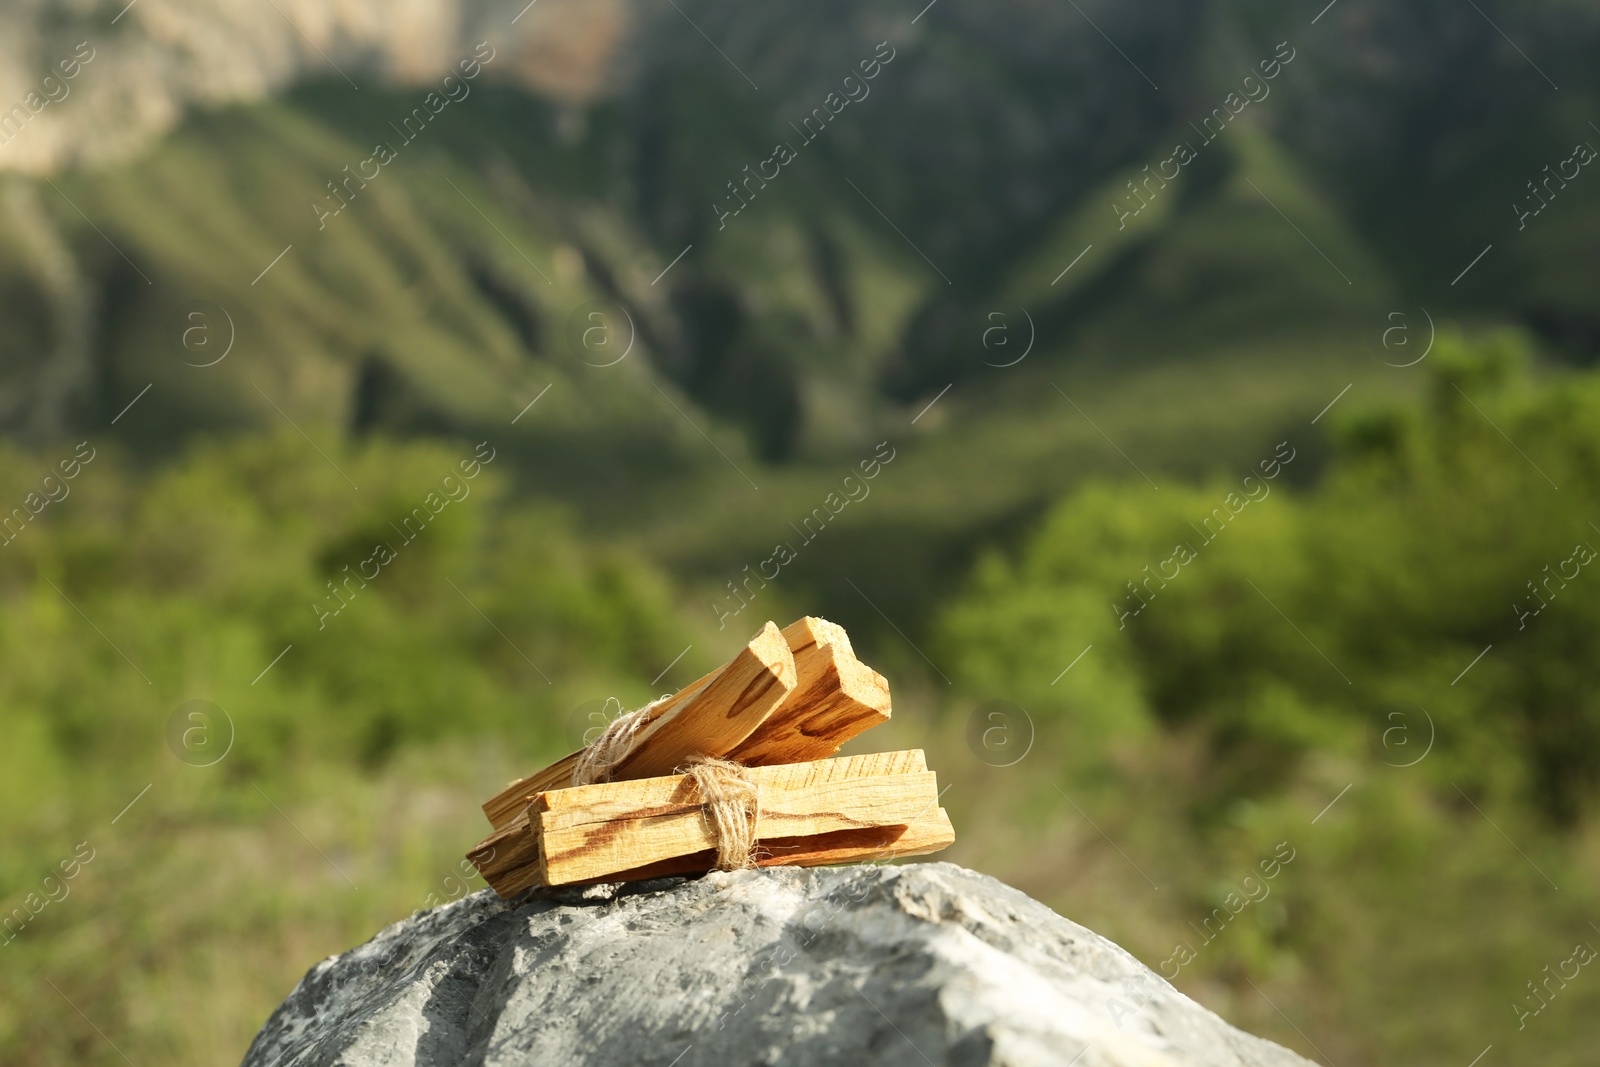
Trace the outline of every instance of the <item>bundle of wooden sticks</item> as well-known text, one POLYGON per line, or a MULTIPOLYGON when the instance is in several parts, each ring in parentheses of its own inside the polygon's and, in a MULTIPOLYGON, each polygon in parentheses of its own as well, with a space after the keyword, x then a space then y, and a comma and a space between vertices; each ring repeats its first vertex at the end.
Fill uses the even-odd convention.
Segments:
POLYGON ((498 895, 508 898, 530 887, 631 880, 711 870, 727 850, 694 764, 706 758, 733 762, 738 785, 754 798, 752 864, 818 866, 930 853, 952 844, 954 833, 920 749, 831 759, 846 740, 890 718, 891 702, 886 679, 856 659, 843 627, 808 616, 781 630, 770 621, 733 660, 676 693, 633 714, 621 744, 603 737, 604 757, 596 771, 596 752, 577 752, 503 790, 482 806, 495 831, 467 855, 498 895))

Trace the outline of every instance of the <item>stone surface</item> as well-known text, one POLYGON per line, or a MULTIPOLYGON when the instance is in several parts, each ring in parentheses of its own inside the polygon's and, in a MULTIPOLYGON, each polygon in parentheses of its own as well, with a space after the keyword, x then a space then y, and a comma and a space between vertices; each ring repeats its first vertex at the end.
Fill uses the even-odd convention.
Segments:
POLYGON ((8 0, 0 6, 0 117, 33 94, 51 101, 20 113, 0 135, 0 170, 45 174, 73 165, 91 167, 128 159, 179 122, 189 109, 263 100, 308 79, 348 79, 351 86, 433 88, 483 41, 495 50, 484 70, 489 81, 520 83, 557 99, 585 102, 597 95, 612 72, 616 51, 633 15, 634 0, 410 0, 276 0, 272 3, 218 3, 213 0, 164 0, 160 3, 64 3, 59 0, 8 0), (80 57, 73 80, 43 82, 61 60, 80 57))
POLYGON ((365 945, 317 964, 267 1022, 244 1059, 245 1067, 431 1067, 435 1065, 656 1065, 662 1067, 739 1064, 1072 1065, 1076 1067, 1295 1067, 1309 1062, 1280 1047, 1236 1030, 1168 985, 1121 948, 992 878, 943 862, 907 866, 757 870, 567 891, 503 902, 487 890, 392 925, 365 945))

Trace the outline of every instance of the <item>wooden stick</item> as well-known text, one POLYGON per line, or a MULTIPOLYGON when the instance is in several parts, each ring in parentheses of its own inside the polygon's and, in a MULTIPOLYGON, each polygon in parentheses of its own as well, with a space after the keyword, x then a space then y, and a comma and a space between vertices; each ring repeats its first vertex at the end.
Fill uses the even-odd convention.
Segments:
MULTIPOLYGON (((753 732, 796 686, 797 675, 793 656, 783 635, 770 620, 732 661, 649 711, 633 750, 610 769, 612 780, 626 780, 668 774, 692 755, 724 756, 753 732)), ((568 787, 579 753, 574 753, 539 773, 514 783, 482 805, 491 825, 498 829, 511 823, 534 793, 568 787)))
POLYGON ((886 679, 856 659, 844 628, 820 618, 806 616, 782 630, 794 657, 798 684, 773 713, 725 757, 750 766, 819 760, 834 755, 846 740, 891 718, 891 699, 886 679))
MULTIPOLYGON (((486 879, 509 874, 523 864, 537 861, 537 841, 530 824, 530 807, 553 819, 582 812, 598 820, 648 814, 666 814, 700 807, 685 775, 670 776, 561 789, 536 794, 502 827, 477 844, 468 854, 486 879)), ((916 749, 816 761, 810 764, 752 768, 747 772, 762 790, 785 790, 877 775, 905 775, 926 772, 925 754, 916 749)), ((576 818, 551 825, 575 825, 583 820, 576 818)))
MULTIPOLYGON (((549 791, 535 795, 530 804, 530 813, 541 815, 552 828, 699 809, 701 802, 688 775, 677 774, 639 780, 607 783, 549 791)), ((888 776, 895 777, 927 773, 925 753, 918 749, 834 758, 805 763, 746 768, 745 774, 765 795, 794 792, 830 783, 888 776)))
POLYGON ((484 879, 505 899, 539 883, 538 840, 525 818, 496 832, 473 848, 467 855, 484 879))
MULTIPOLYGON (((755 858, 756 866, 822 866, 879 861, 938 852, 954 842, 954 830, 944 809, 934 807, 907 824, 839 831, 810 837, 764 839, 755 858)), ((573 883, 617 882, 710 871, 717 857, 714 848, 692 854, 646 864, 573 883)), ((501 897, 507 900, 530 888, 542 886, 537 861, 502 870, 497 864, 480 872, 501 897)), ((525 826, 514 830, 537 853, 536 838, 525 826)), ((479 852, 471 853, 476 863, 479 852)))
MULTIPOLYGON (((812 837, 762 840, 762 853, 754 859, 758 867, 783 866, 824 866, 883 861, 901 857, 930 854, 948 847, 956 838, 945 809, 932 808, 914 822, 904 825, 842 831, 812 837)), ((716 855, 714 849, 643 866, 589 880, 593 882, 633 881, 676 874, 701 873, 713 868, 716 855)))
MULTIPOLYGON (((619 871, 717 848, 717 840, 691 785, 682 791, 691 804, 680 811, 573 824, 583 814, 549 817, 549 813, 536 813, 532 819, 540 842, 540 879, 547 885, 571 884, 612 875, 619 871)), ((787 789, 761 789, 757 838, 806 838, 846 830, 870 829, 913 823, 937 807, 936 775, 926 772, 912 775, 886 775, 787 789)))
MULTIPOLYGON (((569 754, 555 763, 528 777, 514 781, 499 793, 481 806, 493 827, 502 828, 522 813, 533 794, 546 790, 569 787, 582 751, 569 754)), ((699 693, 725 668, 717 668, 680 691, 667 701, 657 705, 645 713, 650 722, 675 711, 699 693)))
MULTIPOLYGON (((685 853, 708 858, 672 870, 708 870, 714 865, 714 841, 705 827, 698 793, 687 775, 671 776, 544 791, 510 824, 481 841, 468 855, 488 882, 505 898, 534 885, 623 879, 620 870, 602 871, 601 867, 625 864, 630 868, 677 862, 685 853), (553 870, 541 874, 545 850, 553 857, 553 870)), ((904 855, 937 850, 951 843, 927 828, 936 824, 937 790, 921 749, 746 769, 761 791, 760 865, 846 862, 889 847, 883 824, 918 826, 926 829, 892 846, 904 855), (838 833, 875 823, 874 834, 823 847, 824 838, 833 841, 838 833)))

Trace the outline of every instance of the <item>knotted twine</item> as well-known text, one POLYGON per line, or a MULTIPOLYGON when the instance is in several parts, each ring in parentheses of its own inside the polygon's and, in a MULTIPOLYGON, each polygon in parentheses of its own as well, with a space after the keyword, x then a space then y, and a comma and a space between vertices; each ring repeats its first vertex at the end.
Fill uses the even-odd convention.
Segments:
MULTIPOLYGON (((646 714, 671 696, 662 696, 635 711, 621 713, 609 722, 597 738, 580 752, 572 773, 573 787, 610 781, 613 768, 629 755, 637 745, 637 734, 648 721, 646 714)), ((616 698, 608 698, 608 703, 616 698)))
POLYGON ((736 762, 705 756, 692 756, 683 769, 694 781, 703 799, 706 814, 711 824, 717 847, 717 870, 737 870, 755 866, 753 851, 758 835, 759 809, 759 786, 745 774, 745 767, 736 762))
MULTIPOLYGON (((746 775, 746 768, 737 762, 706 756, 692 756, 678 770, 692 779, 702 799, 705 814, 717 846, 716 869, 737 870, 755 866, 753 854, 758 835, 759 809, 759 786, 746 775)), ((609 722, 599 736, 581 751, 571 774, 574 787, 610 781, 613 768, 623 761, 637 746, 639 733, 649 720, 647 713, 670 697, 661 696, 638 710, 624 713, 609 722)))

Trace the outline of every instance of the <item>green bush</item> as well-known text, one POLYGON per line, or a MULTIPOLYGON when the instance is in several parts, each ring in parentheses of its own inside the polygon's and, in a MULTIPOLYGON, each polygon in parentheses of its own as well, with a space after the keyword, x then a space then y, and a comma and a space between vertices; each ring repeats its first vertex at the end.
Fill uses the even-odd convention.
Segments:
MULTIPOLYGON (((1274 895, 1178 980, 1229 1015, 1313 1053, 1243 982, 1274 987, 1333 1062, 1467 1062, 1491 1042, 1515 1046, 1514 1061, 1576 1063, 1576 1028, 1600 1000, 1600 988, 1577 985, 1524 1033, 1514 1010, 1545 964, 1568 957, 1574 941, 1600 942, 1585 920, 1600 902, 1591 823, 1600 781, 1600 555, 1600 374, 1538 381, 1520 338, 1441 335, 1424 372, 1433 384, 1426 404, 1410 409, 1366 405, 1352 395, 1332 417, 1333 457, 1308 491, 1289 487, 1293 459, 1269 481, 1260 465, 1195 487, 1091 484, 1056 506, 1016 553, 991 552, 938 622, 937 656, 969 701, 1004 695, 1029 710, 1041 739, 1031 773, 1073 796, 1155 883, 1171 886, 1128 932, 1128 943, 1156 967, 1275 842, 1288 839, 1301 855, 1274 895), (1376 974, 1403 979, 1403 994, 1376 974)), ((1060 902, 1102 929, 1128 922, 1127 894, 1144 893, 1144 880, 1124 870, 1124 896, 1092 887, 1060 902)), ((1261 444, 1262 459, 1311 451, 1316 428, 1261 444)), ((1049 788, 1024 791, 1026 802, 1062 807, 1049 788)), ((1027 881, 1028 860, 1011 856, 1018 880, 1027 881)))
MULTIPOLYGON (((357 942, 408 911, 464 893, 462 853, 488 829, 476 805, 513 774, 531 770, 572 745, 571 708, 602 693, 634 706, 653 694, 643 684, 679 653, 688 633, 663 579, 637 560, 586 548, 558 510, 507 500, 499 462, 463 476, 472 446, 371 442, 321 459, 300 435, 200 446, 179 463, 152 473, 129 469, 102 445, 61 498, 15 524, 0 557, 0 898, 13 922, 0 936, 0 1060, 9 1063, 121 1063, 121 1055, 76 1016, 80 1008, 139 1062, 222 1062, 239 1057, 254 1031, 312 960, 357 942), (223 711, 193 725, 181 714, 172 748, 168 719, 188 700, 209 700, 223 711), (59 870, 81 841, 90 859, 62 889, 59 870), (380 542, 394 553, 382 566, 372 560, 380 542)), ((23 506, 61 456, 8 451, 0 459, 0 498, 23 506)))

